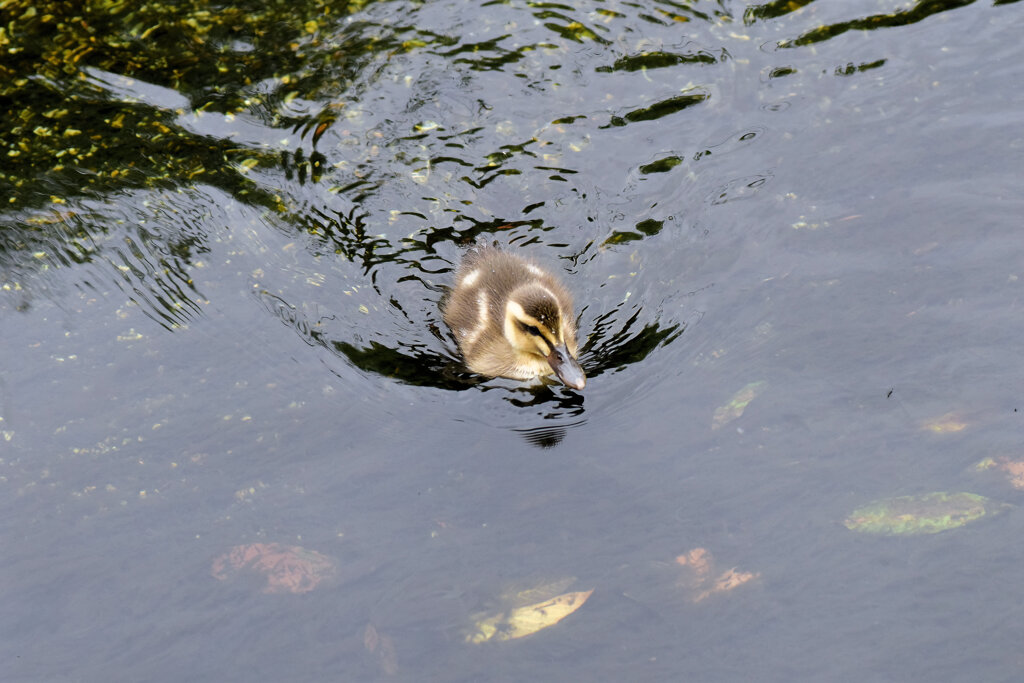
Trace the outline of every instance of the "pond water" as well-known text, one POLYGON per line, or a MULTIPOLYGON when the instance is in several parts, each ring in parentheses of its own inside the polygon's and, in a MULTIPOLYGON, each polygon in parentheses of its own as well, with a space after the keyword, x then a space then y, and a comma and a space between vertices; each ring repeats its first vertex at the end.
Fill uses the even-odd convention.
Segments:
POLYGON ((1021 453, 1024 315, 1024 131, 1024 6, 1008 1, 736 2, 261 2, 212 5, 196 1, 163 5, 7 3, 0 221, 0 543, 0 655, 6 681, 204 680, 1019 681, 1024 667, 1020 597, 1024 495, 989 461, 1011 469, 1021 453), (527 254, 562 275, 576 299, 586 389, 476 377, 464 369, 437 306, 462 253, 479 240, 527 254), (940 491, 981 493, 1000 514, 935 534, 881 536, 849 530, 854 511, 875 500, 940 491), (511 593, 542 585, 594 593, 562 622, 523 638, 467 643, 479 615, 515 609, 511 593), (231 551, 261 558, 235 576, 231 551))

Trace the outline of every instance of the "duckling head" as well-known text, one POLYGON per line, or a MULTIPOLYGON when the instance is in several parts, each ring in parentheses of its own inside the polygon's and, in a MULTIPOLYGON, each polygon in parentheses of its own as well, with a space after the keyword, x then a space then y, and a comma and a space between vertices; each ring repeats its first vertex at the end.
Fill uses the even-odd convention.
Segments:
POLYGON ((504 327, 504 336, 518 355, 528 357, 534 364, 544 359, 557 377, 566 385, 579 390, 584 388, 586 380, 583 370, 575 357, 577 345, 571 311, 563 311, 555 295, 541 284, 531 283, 519 287, 510 294, 506 304, 504 327))

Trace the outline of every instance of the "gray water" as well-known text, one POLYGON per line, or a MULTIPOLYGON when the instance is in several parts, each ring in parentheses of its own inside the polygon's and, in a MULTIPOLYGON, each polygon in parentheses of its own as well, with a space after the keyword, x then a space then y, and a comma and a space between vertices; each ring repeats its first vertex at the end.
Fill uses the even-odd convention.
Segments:
POLYGON ((974 470, 984 457, 1021 459, 1024 108, 1024 15, 1016 2, 818 3, 649 2, 466 3, 360 2, 326 12, 316 3, 120 8, 80 17, 15 2, 11 85, 6 86, 0 224, 0 577, 0 660, 5 681, 211 680, 1012 681, 1021 679, 1021 494, 999 475, 974 470), (586 390, 474 377, 463 368, 436 306, 461 253, 479 239, 527 254, 562 274, 577 300, 586 390), (843 519, 870 500, 938 491, 972 491, 1013 506, 1005 514, 934 535, 881 537, 850 532, 843 519), (504 590, 565 577, 593 595, 562 623, 517 641, 468 644, 464 635, 504 590), (336 573, 308 593, 263 593, 259 577, 220 582, 212 563, 230 548, 260 543, 300 546, 332 559, 336 573), (695 602, 673 558, 706 547, 717 565, 758 575, 749 584, 695 602), (764 383, 741 416, 721 424, 714 412, 750 383, 764 383), (369 626, 394 646, 390 658, 365 640, 369 626))

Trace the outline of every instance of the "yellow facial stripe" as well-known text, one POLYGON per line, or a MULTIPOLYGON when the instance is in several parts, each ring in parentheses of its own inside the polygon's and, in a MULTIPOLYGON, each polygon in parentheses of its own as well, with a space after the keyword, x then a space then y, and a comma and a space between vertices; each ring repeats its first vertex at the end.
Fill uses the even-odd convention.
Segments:
POLYGON ((504 328, 505 338, 511 341, 524 340, 518 344, 513 344, 518 347, 525 345, 533 348, 528 349, 542 356, 547 356, 551 353, 554 346, 561 343, 561 339, 554 336, 547 325, 534 317, 527 314, 520 304, 513 300, 509 300, 506 305, 506 314, 504 328), (525 332, 521 326, 533 326, 540 332, 539 336, 525 332))
POLYGON ((506 305, 506 312, 504 324, 504 334, 506 339, 511 343, 519 337, 519 332, 516 327, 519 321, 527 316, 521 305, 514 301, 509 300, 506 305))

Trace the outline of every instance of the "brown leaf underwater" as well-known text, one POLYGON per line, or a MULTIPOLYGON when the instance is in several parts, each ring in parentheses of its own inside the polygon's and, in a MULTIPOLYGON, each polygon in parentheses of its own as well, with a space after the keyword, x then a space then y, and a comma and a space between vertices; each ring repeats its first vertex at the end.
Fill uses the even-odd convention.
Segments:
POLYGON ((325 555, 299 547, 275 543, 256 543, 236 546, 213 560, 210 574, 222 581, 236 578, 241 575, 254 575, 263 577, 265 582, 262 592, 270 594, 283 593, 305 593, 315 589, 321 582, 335 575, 335 561, 325 555))
POLYGON ((364 631, 364 646, 367 652, 375 655, 380 669, 385 675, 392 676, 398 673, 397 649, 390 635, 379 633, 371 622, 364 631))
POLYGON ((1006 457, 997 457, 995 458, 986 458, 975 465, 976 471, 982 471, 994 469, 1005 474, 1007 482, 1015 489, 1024 490, 1024 460, 1012 460, 1006 457))
POLYGON ((713 556, 707 549, 698 547, 676 557, 675 562, 685 570, 677 582, 678 586, 687 590, 690 594, 690 599, 695 603, 700 602, 713 595, 731 591, 760 577, 760 573, 742 572, 734 568, 727 570, 716 577, 711 578, 715 570, 713 556))

